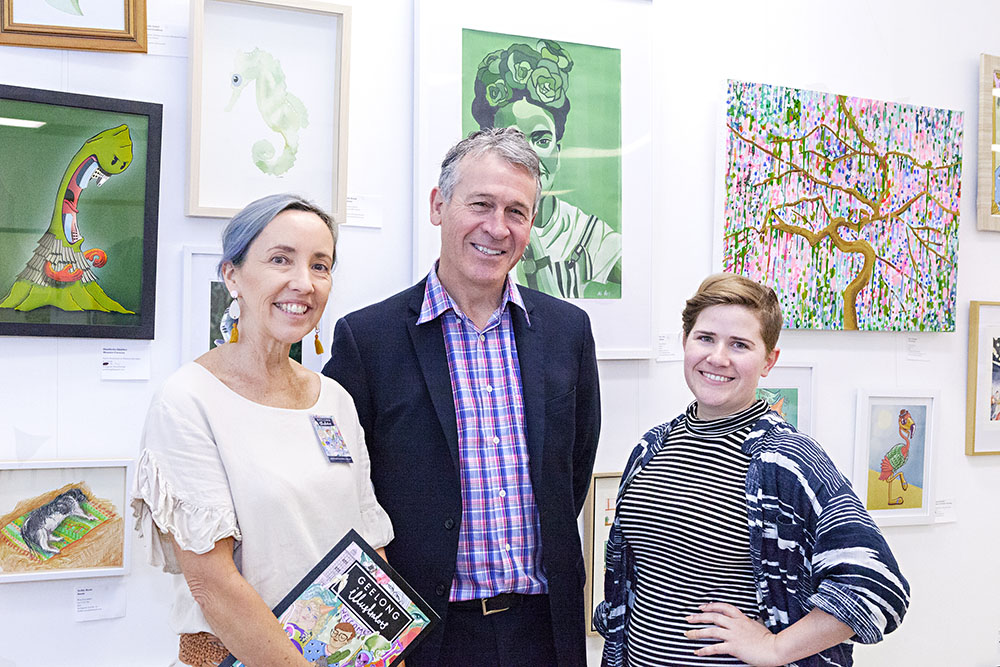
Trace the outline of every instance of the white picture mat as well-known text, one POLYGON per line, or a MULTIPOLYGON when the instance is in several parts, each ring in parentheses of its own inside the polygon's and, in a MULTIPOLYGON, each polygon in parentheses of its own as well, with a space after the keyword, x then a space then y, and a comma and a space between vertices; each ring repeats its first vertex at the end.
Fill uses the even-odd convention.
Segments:
POLYGON ((1000 421, 990 421, 990 399, 992 387, 992 342, 994 338, 1000 338, 1000 307, 984 304, 979 307, 979 317, 976 388, 975 452, 1000 452, 1000 421))
POLYGON ((100 460, 69 460, 0 462, 0 516, 12 511, 18 502, 44 494, 72 483, 85 482, 95 497, 109 500, 114 506, 115 512, 123 518, 124 526, 123 567, 67 569, 60 570, 12 573, 0 573, 0 583, 20 581, 124 575, 129 572, 133 521, 131 509, 128 504, 128 497, 131 490, 134 462, 130 459, 104 459, 100 460))
POLYGON ((867 508, 868 478, 868 462, 871 444, 869 440, 872 408, 880 406, 906 404, 926 406, 926 431, 924 443, 923 481, 921 507, 909 509, 867 510, 879 526, 887 526, 934 523, 934 485, 932 461, 935 437, 936 409, 938 402, 937 395, 933 392, 907 393, 858 391, 853 486, 863 505, 867 508))
MULTIPOLYGON (((210 282, 219 280, 217 266, 222 256, 222 248, 207 246, 184 246, 183 251, 183 291, 181 363, 192 361, 211 349, 208 334, 210 324, 211 302, 210 282)), ((314 334, 310 333, 302 340, 302 365, 319 372, 327 359, 332 338, 325 312, 319 323, 320 339, 326 349, 322 355, 315 354, 314 334)))
MULTIPOLYGON (((81 16, 58 10, 42 0, 13 0, 13 23, 121 31, 125 31, 126 0, 80 0, 79 5, 83 15, 81 16)), ((66 0, 67 6, 70 0, 66 0)))
POLYGON ((430 224, 430 192, 437 183, 441 161, 449 148, 461 138, 461 101, 462 30, 466 28, 614 48, 621 50, 622 158, 622 299, 569 299, 590 314, 599 359, 653 358, 651 268, 652 212, 651 91, 651 53, 649 32, 650 6, 633 3, 614 3, 614 7, 591 2, 533 2, 518 0, 506 3, 501 11, 491 4, 462 3, 439 0, 415 0, 414 219, 414 280, 423 279, 440 253, 440 232, 430 224), (567 22, 567 13, 587 12, 592 4, 593 11, 614 12, 615 21, 567 22))
POLYGON ((813 426, 813 408, 814 368, 812 364, 800 363, 792 363, 788 364, 778 364, 772 368, 768 375, 762 378, 758 384, 758 388, 798 388, 798 423, 797 430, 808 435, 814 435, 813 426))
POLYGON ((340 160, 341 146, 346 147, 346 77, 348 39, 345 16, 333 13, 344 8, 305 0, 283 3, 279 0, 266 3, 194 0, 203 4, 203 24, 199 33, 192 35, 193 76, 192 81, 192 182, 188 205, 188 214, 228 217, 251 201, 268 194, 292 192, 312 200, 342 222, 346 196, 346 159, 340 160), (279 156, 286 144, 281 134, 269 128, 257 106, 255 81, 246 86, 231 111, 225 111, 233 91, 231 82, 236 54, 261 47, 280 62, 288 92, 298 98, 307 110, 308 125, 299 131, 295 164, 281 176, 262 173, 253 162, 251 148, 259 140, 268 140, 279 156))

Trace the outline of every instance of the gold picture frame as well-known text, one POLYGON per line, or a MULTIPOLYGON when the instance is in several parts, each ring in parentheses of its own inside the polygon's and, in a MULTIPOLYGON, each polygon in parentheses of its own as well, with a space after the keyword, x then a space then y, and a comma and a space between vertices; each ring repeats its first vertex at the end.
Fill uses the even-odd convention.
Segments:
POLYGON ((584 509, 584 543, 586 576, 585 595, 586 634, 594 636, 598 634, 593 624, 593 613, 596 607, 604 598, 603 574, 604 570, 604 548, 615 513, 618 488, 622 472, 593 473, 584 509))
POLYGON ((1000 301, 970 301, 967 390, 966 431, 965 453, 971 456, 1000 454, 1000 403, 995 403, 994 394, 1000 390, 1000 382, 994 379, 994 373, 1000 374, 1000 367, 997 363, 997 348, 1000 343, 1000 301))
POLYGON ((1000 231, 1000 157, 1000 87, 1000 57, 981 53, 980 62, 979 148, 978 157, 977 230, 1000 231))
MULTIPOLYGON (((78 14, 71 9, 79 10, 79 2, 67 0, 67 10, 61 12, 49 5, 25 0, 0 0, 0 44, 31 47, 121 52, 147 53, 147 27, 146 0, 120 0, 122 8, 119 27, 101 26, 101 18, 95 23, 86 21, 82 13, 78 14)), ((106 12, 109 5, 102 5, 102 10, 106 12)))
POLYGON ((264 195, 286 192, 301 194, 330 212, 337 224, 346 222, 351 7, 312 0, 192 0, 190 40, 190 125, 186 214, 193 216, 229 218, 249 202, 264 195), (255 89, 261 71, 272 75, 262 79, 280 82, 261 94, 255 89))

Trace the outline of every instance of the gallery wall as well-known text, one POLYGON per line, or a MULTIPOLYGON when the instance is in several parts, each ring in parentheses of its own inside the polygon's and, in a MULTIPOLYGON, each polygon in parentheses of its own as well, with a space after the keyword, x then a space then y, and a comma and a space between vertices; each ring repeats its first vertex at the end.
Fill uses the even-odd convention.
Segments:
MULTIPOLYGON (((996 491, 1000 486, 1000 457, 966 457, 963 452, 969 299, 1000 300, 995 268, 1000 234, 975 231, 978 53, 1000 53, 1000 6, 982 0, 951 3, 946 10, 931 0, 841 1, 835 11, 809 3, 759 0, 685 4, 656 0, 564 0, 565 19, 545 26, 532 22, 532 2, 504 2, 504 12, 524 12, 527 33, 571 41, 622 14, 646 16, 633 29, 651 44, 652 162, 649 192, 653 337, 677 333, 682 302, 713 267, 713 234, 718 192, 718 143, 726 79, 733 78, 965 111, 957 328, 954 333, 916 334, 791 331, 781 336, 782 361, 814 364, 814 432, 843 471, 853 468, 857 390, 938 391, 934 460, 938 498, 955 502, 949 521, 934 525, 885 528, 885 534, 912 586, 912 604, 903 626, 880 645, 857 649, 857 665, 997 665, 1000 583, 993 564, 1000 545, 996 491)), ((187 58, 1 47, 0 83, 163 103, 163 122, 155 340, 145 343, 152 361, 149 381, 101 381, 101 339, 0 338, 0 460, 135 457, 149 396, 181 362, 182 247, 216 245, 222 221, 185 217, 188 83, 187 58)), ((413 191, 413 3, 408 0, 366 0, 353 6, 348 193, 366 196, 382 217, 381 229, 343 228, 329 316, 333 318, 404 288, 412 280, 413 202, 427 193, 413 191)), ((106 580, 127 598, 124 617, 76 623, 72 598, 80 579, 0 584, 0 667, 25 667, 40 663, 40 628, 59 637, 60 645, 79 647, 73 662, 84 667, 169 664, 177 646, 167 627, 170 578, 146 565, 141 543, 135 541, 130 575, 106 580)), ((690 399, 677 361, 601 360, 604 425, 595 470, 619 471, 632 445, 647 428, 679 413, 690 399)), ((187 0, 149 0, 166 6, 186 17, 187 0)), ((591 665, 599 664, 600 639, 589 638, 591 665)), ((465 3, 447 0, 459 16, 465 3)))

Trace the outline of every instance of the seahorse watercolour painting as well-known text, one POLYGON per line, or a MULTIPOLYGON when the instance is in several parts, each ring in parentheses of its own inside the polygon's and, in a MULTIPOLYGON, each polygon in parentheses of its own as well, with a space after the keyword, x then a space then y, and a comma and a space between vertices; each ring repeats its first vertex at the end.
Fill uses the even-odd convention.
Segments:
POLYGON ((926 406, 891 404, 871 406, 867 490, 867 510, 901 509, 922 508, 923 497, 927 410, 926 406))
POLYGON ((101 223, 101 215, 86 215, 86 205, 81 212, 81 198, 84 190, 92 183, 99 187, 128 168, 133 158, 133 146, 128 126, 123 124, 103 131, 87 140, 71 159, 59 185, 49 226, 39 241, 33 253, 0 304, 0 308, 29 311, 45 306, 51 306, 66 311, 95 311, 133 313, 104 292, 93 269, 103 267, 109 260, 108 254, 100 248, 83 249, 85 223, 96 226, 101 223))
POLYGON ((308 125, 308 113, 300 99, 288 91, 284 72, 279 60, 260 48, 255 48, 249 51, 237 53, 230 81, 233 89, 229 102, 225 108, 227 112, 232 111, 245 88, 251 83, 255 84, 256 104, 261 117, 270 129, 281 136, 284 143, 280 156, 269 139, 260 139, 253 144, 251 154, 253 162, 262 173, 277 176, 283 175, 294 166, 299 146, 299 132, 308 125))

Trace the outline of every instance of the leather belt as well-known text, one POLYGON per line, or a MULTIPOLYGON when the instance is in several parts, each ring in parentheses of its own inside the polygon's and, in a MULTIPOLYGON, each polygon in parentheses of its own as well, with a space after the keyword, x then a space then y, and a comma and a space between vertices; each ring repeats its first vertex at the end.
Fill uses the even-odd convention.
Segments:
POLYGON ((448 607, 452 608, 466 610, 481 610, 483 615, 485 616, 506 611, 521 604, 526 595, 519 593, 502 593, 488 598, 482 598, 450 602, 448 607))

